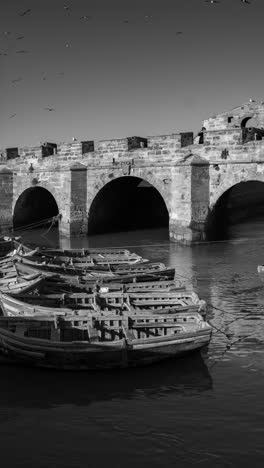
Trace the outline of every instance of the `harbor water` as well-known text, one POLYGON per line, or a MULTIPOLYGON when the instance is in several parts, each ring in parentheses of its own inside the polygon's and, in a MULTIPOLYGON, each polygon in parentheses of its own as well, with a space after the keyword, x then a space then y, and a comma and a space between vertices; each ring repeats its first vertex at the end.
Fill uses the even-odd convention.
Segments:
POLYGON ((69 468, 142 467, 146 468, 179 467, 262 467, 264 461, 264 283, 257 272, 257 265, 264 262, 264 221, 260 219, 234 226, 230 229, 229 240, 183 247, 169 241, 168 232, 163 229, 101 235, 83 239, 59 239, 57 231, 51 230, 45 235, 44 231, 27 232, 25 240, 51 246, 76 247, 126 247, 153 261, 161 261, 176 269, 176 273, 184 281, 191 281, 200 297, 208 302, 208 317, 214 331, 209 349, 199 354, 147 367, 122 371, 90 372, 66 372, 35 370, 1 365, 0 406, 0 443, 3 468, 69 468))

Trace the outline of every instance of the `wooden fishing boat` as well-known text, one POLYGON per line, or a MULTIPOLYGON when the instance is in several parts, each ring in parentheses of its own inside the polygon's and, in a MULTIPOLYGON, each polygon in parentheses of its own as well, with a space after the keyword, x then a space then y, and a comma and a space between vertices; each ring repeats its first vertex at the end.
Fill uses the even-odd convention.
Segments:
POLYGON ((108 271, 110 270, 119 274, 125 274, 133 270, 133 272, 145 272, 165 269, 165 265, 161 263, 150 262, 146 259, 144 259, 136 254, 132 254, 129 256, 112 256, 108 257, 102 255, 83 257, 55 256, 48 254, 42 254, 37 248, 33 250, 24 252, 24 247, 21 243, 17 249, 0 261, 0 265, 9 264, 11 260, 23 261, 25 263, 31 265, 35 264, 36 266, 46 265, 52 268, 73 268, 76 270, 97 270, 108 271))
MULTIPOLYGON (((56 274, 58 279, 75 284, 81 281, 83 282, 92 280, 101 279, 104 283, 111 282, 117 282, 128 283, 136 281, 144 282, 148 281, 152 282, 155 280, 170 280, 174 279, 175 273, 175 268, 165 268, 162 270, 143 272, 138 273, 132 270, 130 273, 119 275, 116 271, 115 273, 108 271, 95 271, 91 270, 87 271, 65 268, 59 268, 51 269, 45 265, 30 265, 22 261, 20 262, 16 262, 16 268, 19 273, 26 273, 41 272, 46 277, 50 277, 55 278, 56 274)), ((14 271, 13 266, 9 268, 8 272, 14 271)))
POLYGON ((11 283, 20 282, 26 281, 33 280, 40 277, 42 275, 39 273, 36 273, 32 274, 25 275, 17 276, 19 275, 10 276, 6 276, 2 278, 0 278, 0 289, 1 291, 1 287, 11 283))
POLYGON ((0 259, 0 267, 5 266, 3 265, 9 264, 16 258, 18 257, 19 258, 22 256, 24 258, 29 257, 33 257, 33 256, 38 254, 38 248, 34 248, 36 249, 30 251, 30 253, 26 253, 22 255, 20 255, 19 252, 19 247, 18 249, 14 249, 8 252, 5 256, 0 259))
MULTIPOLYGON (((107 270, 109 267, 123 265, 127 267, 149 262, 148 260, 143 258, 139 256, 122 256, 124 257, 116 256, 106 256, 96 255, 83 257, 73 257, 61 255, 53 256, 49 254, 44 254, 37 251, 31 255, 27 254, 21 254, 21 252, 14 252, 11 258, 24 259, 28 259, 35 262, 38 262, 45 263, 43 262, 59 265, 71 266, 79 268, 92 268, 96 267, 100 268, 104 266, 107 270)), ((8 261, 7 256, 4 261, 8 261)))
POLYGON ((167 281, 165 280, 159 280, 150 282, 142 282, 138 281, 138 282, 125 283, 117 282, 118 283, 113 282, 109 282, 106 284, 98 282, 96 283, 97 287, 97 291, 100 293, 106 293, 110 292, 119 291, 124 293, 141 292, 149 292, 154 291, 154 292, 158 291, 162 292, 171 291, 179 291, 186 290, 189 286, 178 279, 177 279, 167 281))
POLYGON ((14 298, 7 294, 0 293, 0 303, 2 308, 3 314, 8 316, 15 315, 25 315, 43 314, 43 306, 45 309, 45 314, 52 315, 61 314, 61 308, 66 312, 72 310, 94 310, 101 311, 118 310, 141 311, 145 313, 147 311, 159 311, 160 314, 163 309, 168 313, 172 313, 188 311, 198 312, 205 317, 206 313, 206 305, 204 301, 200 300, 197 294, 185 292, 178 292, 176 293, 167 295, 159 294, 141 294, 103 293, 72 293, 58 294, 54 293, 42 295, 43 294, 22 294, 18 295, 14 298))
POLYGON ((188 289, 192 289, 191 285, 183 284, 180 280, 162 281, 162 280, 151 282, 133 282, 129 283, 115 282, 111 282, 105 283, 99 280, 82 282, 81 280, 75 284, 73 282, 69 284, 58 279, 53 279, 53 281, 45 281, 43 284, 43 292, 45 295, 45 291, 50 292, 54 291, 55 292, 84 292, 91 293, 97 291, 98 293, 119 292, 127 293, 136 292, 144 292, 157 291, 164 292, 169 291, 173 292, 178 291, 182 291, 188 289))
POLYGON ((10 260, 6 258, 6 262, 9 266, 11 261, 16 261, 42 269, 46 270, 62 272, 73 272, 80 274, 85 274, 86 271, 90 272, 95 271, 103 274, 105 272, 112 272, 119 275, 123 274, 124 275, 132 273, 134 274, 141 273, 147 273, 167 269, 163 263, 142 262, 122 264, 117 262, 116 264, 112 263, 102 264, 102 265, 89 262, 75 262, 74 258, 70 259, 68 257, 66 262, 59 258, 48 258, 44 256, 34 255, 30 257, 24 257, 19 254, 15 254, 10 260))
MULTIPOLYGON (((37 296, 24 294, 20 295, 12 296, 8 294, 0 292, 0 305, 3 316, 47 316, 52 317, 68 315, 72 315, 73 313, 73 309, 64 305, 62 300, 60 300, 58 294, 50 294, 46 296, 44 300, 37 296)), ((94 312, 98 309, 94 300, 94 303, 87 304, 85 309, 74 308, 74 314, 80 316, 94 312)))
POLYGON ((69 266, 65 266, 61 264, 51 263, 45 263, 47 262, 40 263, 36 261, 23 258, 15 261, 17 269, 22 263, 23 267, 30 267, 36 270, 47 273, 62 275, 73 276, 87 276, 87 278, 104 277, 113 277, 115 276, 112 272, 107 269, 101 268, 92 268, 87 269, 83 268, 77 268, 69 266))
POLYGON ((7 282, 0 285, 0 291, 3 292, 7 292, 13 295, 20 294, 24 294, 30 291, 37 290, 40 286, 44 279, 41 275, 37 275, 35 278, 31 279, 22 278, 18 278, 12 281, 7 282))
MULTIPOLYGON (((134 310, 149 309, 153 310, 171 307, 179 308, 179 310, 189 309, 193 308, 201 313, 206 313, 206 303, 204 300, 200 300, 198 296, 195 292, 181 291, 169 292, 153 291, 151 292, 142 292, 124 293, 126 294, 115 292, 105 293, 101 293, 96 296, 97 303, 101 309, 109 307, 120 307, 120 305, 127 304, 131 306, 134 310)), ((72 301, 77 301, 78 307, 83 306, 90 301, 89 294, 74 293, 65 296, 66 300, 72 301)))
MULTIPOLYGON (((116 256, 118 255, 123 256, 138 255, 130 252, 128 249, 112 248, 91 248, 85 249, 87 248, 65 249, 50 249, 52 248, 41 246, 43 247, 38 247, 38 251, 41 253, 50 255, 55 256, 60 255, 73 256, 71 257, 78 256, 76 257, 83 256, 89 256, 94 254, 96 255, 100 254, 101 255, 111 255, 116 256)), ((27 245, 23 243, 22 245, 24 253, 29 253, 35 249, 35 245, 27 245)), ((14 247, 17 249, 21 244, 20 242, 14 240, 14 247)))
POLYGON ((72 370, 84 370, 118 368, 122 368, 146 365, 165 359, 179 356, 199 350, 210 343, 212 330, 210 325, 198 317, 189 319, 187 315, 184 320, 176 316, 141 316, 109 314, 105 315, 95 314, 82 317, 52 317, 0 317, 0 358, 1 362, 21 364, 39 367, 72 370))
POLYGON ((8 255, 15 257, 29 257, 32 259, 39 261, 49 261, 58 263, 72 264, 79 263, 85 267, 96 265, 116 265, 123 264, 130 265, 149 261, 134 253, 129 253, 128 251, 124 254, 110 252, 112 253, 101 253, 100 251, 84 255, 84 250, 80 256, 72 255, 70 251, 68 251, 68 255, 62 251, 56 250, 51 250, 49 251, 38 247, 30 249, 30 248, 21 243, 8 255))

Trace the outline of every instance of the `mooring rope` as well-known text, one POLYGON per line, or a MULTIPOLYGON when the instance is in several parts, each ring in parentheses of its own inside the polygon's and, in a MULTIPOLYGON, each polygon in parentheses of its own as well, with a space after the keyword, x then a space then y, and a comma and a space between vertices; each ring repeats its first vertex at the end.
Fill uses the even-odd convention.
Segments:
MULTIPOLYGON (((23 231, 29 230, 35 228, 35 227, 39 227, 42 225, 44 225, 50 222, 54 225, 56 221, 57 221, 60 219, 60 215, 55 215, 57 216, 52 216, 54 217, 44 219, 37 222, 32 223, 15 228, 12 229, 12 232, 23 231)), ((6 236, 10 237, 10 231, 5 231, 1 233, 1 236, 6 236)))

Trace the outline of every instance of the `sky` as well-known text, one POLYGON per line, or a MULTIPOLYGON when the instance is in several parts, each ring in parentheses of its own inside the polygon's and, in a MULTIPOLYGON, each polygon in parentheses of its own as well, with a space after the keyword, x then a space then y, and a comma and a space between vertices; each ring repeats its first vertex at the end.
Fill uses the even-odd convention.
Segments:
POLYGON ((242 104, 250 99, 263 100, 264 94, 263 28, 264 0, 253 0, 250 5, 244 4, 239 0, 220 0, 215 5, 201 0, 9 0, 5 0, 0 17, 0 148, 31 146, 47 141, 56 143, 69 142, 74 138, 78 140, 98 140, 136 136, 146 136, 188 131, 198 132, 204 119, 242 104))

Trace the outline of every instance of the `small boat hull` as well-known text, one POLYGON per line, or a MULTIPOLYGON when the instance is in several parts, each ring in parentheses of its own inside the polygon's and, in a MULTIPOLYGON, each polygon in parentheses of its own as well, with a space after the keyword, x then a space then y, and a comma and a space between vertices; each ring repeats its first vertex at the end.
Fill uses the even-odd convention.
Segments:
MULTIPOLYGON (((147 281, 152 282, 159 279, 168 280, 173 280, 175 275, 175 268, 164 268, 166 269, 149 272, 137 273, 133 271, 125 275, 119 275, 115 273, 108 272, 92 271, 81 273, 73 269, 72 268, 69 274, 69 269, 62 269, 59 271, 52 271, 47 268, 34 265, 29 265, 23 262, 17 262, 16 267, 17 271, 22 274, 24 273, 32 274, 38 272, 43 274, 47 278, 55 278, 57 275, 57 280, 62 280, 71 283, 77 284, 81 281, 95 281, 101 279, 104 283, 111 282, 121 282, 125 284, 135 281, 147 281)), ((12 274, 14 267, 7 271, 12 274)))
POLYGON ((151 340, 136 340, 132 343, 123 339, 118 342, 108 343, 94 343, 74 342, 70 343, 54 342, 38 339, 29 339, 0 328, 0 358, 1 362, 23 364, 38 367, 71 370, 88 370, 122 368, 149 365, 156 362, 171 358, 179 357, 201 349, 209 344, 211 336, 211 327, 207 324, 207 326, 195 333, 182 333, 179 339, 176 335, 168 338, 164 342, 164 337, 155 338, 151 340))
POLYGON ((0 287, 0 291, 3 293, 7 293, 12 295, 23 294, 39 288, 42 283, 43 283, 44 279, 41 275, 37 275, 35 279, 16 281, 11 281, 1 285, 0 287))

